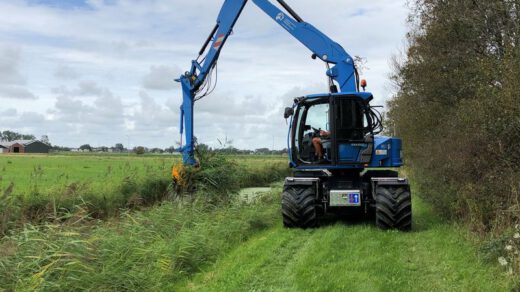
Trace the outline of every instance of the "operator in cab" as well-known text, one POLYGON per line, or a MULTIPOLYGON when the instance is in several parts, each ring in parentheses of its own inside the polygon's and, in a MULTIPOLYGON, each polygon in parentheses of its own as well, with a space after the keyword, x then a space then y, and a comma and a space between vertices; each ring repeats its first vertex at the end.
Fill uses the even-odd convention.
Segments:
POLYGON ((327 139, 330 137, 330 133, 329 131, 321 130, 319 132, 319 137, 315 137, 312 139, 312 143, 314 147, 315 151, 315 156, 318 157, 319 161, 323 160, 323 143, 322 139, 327 139))

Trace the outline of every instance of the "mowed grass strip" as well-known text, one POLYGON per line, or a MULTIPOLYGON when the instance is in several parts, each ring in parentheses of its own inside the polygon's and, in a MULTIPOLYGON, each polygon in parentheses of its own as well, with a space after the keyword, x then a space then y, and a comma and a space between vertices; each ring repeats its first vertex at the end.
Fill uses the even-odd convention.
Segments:
POLYGON ((333 222, 327 226, 311 230, 288 230, 279 225, 252 238, 223 258, 219 259, 216 264, 194 278, 176 287, 180 291, 510 291, 515 281, 496 265, 484 264, 477 256, 477 247, 464 238, 462 229, 452 225, 441 223, 419 199, 414 199, 414 231, 409 233, 379 230, 370 223, 333 222))

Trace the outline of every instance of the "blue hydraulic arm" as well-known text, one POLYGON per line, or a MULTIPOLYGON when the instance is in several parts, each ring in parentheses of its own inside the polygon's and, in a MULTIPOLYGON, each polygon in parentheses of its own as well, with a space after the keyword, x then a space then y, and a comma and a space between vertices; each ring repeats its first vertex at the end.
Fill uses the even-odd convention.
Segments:
POLYGON ((220 53, 223 47, 242 11, 248 0, 225 0, 217 19, 217 23, 204 44, 199 53, 199 58, 192 61, 191 69, 175 81, 180 82, 183 90, 183 102, 181 106, 180 125, 181 142, 180 151, 183 157, 183 163, 186 165, 196 165, 198 164, 194 156, 194 119, 193 115, 194 103, 203 96, 198 96, 200 91, 212 70, 216 65, 220 53), (186 132, 185 137, 186 137, 185 146, 182 145, 182 136, 185 128, 186 132), (205 57, 201 58, 210 43, 212 43, 205 57))
POLYGON ((310 24, 303 21, 283 0, 277 1, 288 11, 290 15, 288 15, 274 5, 268 0, 252 0, 255 4, 305 46, 313 52, 313 58, 318 57, 327 64, 332 64, 336 65, 327 71, 326 75, 336 81, 340 88, 340 92, 357 92, 357 82, 356 71, 353 58, 336 42, 310 24))
MULTIPOLYGON (((187 165, 197 165, 194 155, 194 120, 193 111, 195 102, 207 94, 203 90, 209 90, 207 82, 208 78, 215 67, 220 53, 243 9, 247 3, 247 0, 225 0, 217 19, 217 23, 199 53, 199 58, 192 61, 191 69, 176 80, 181 83, 183 92, 183 103, 181 107, 181 118, 180 129, 181 137, 185 133, 186 140, 183 147, 182 140, 180 151, 183 156, 183 163, 187 165), (211 45, 206 55, 202 57, 209 45, 211 45)), ((326 63, 328 68, 325 74, 331 79, 331 91, 337 91, 332 79, 338 84, 341 92, 357 92, 358 88, 356 71, 353 59, 341 46, 310 24, 305 22, 282 0, 276 0, 287 12, 282 11, 269 0, 250 0, 311 51, 313 58, 319 58, 326 63), (329 68, 331 63, 333 67, 329 68)))

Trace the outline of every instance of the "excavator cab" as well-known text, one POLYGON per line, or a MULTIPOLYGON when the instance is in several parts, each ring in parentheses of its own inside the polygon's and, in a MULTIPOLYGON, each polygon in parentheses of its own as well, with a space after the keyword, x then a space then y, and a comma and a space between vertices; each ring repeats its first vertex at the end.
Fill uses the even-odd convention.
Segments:
POLYGON ((371 161, 374 144, 374 134, 380 126, 380 118, 369 105, 372 95, 365 93, 341 94, 336 93, 330 94, 312 95, 295 99, 294 107, 286 109, 285 117, 292 116, 291 130, 289 136, 289 144, 291 163, 294 167, 317 166, 342 166, 363 167, 371 161))

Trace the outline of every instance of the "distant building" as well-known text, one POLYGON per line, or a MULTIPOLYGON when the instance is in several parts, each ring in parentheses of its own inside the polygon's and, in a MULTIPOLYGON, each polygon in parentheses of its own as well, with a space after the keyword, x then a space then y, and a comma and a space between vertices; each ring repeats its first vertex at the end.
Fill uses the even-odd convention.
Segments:
POLYGON ((51 146, 47 144, 37 140, 17 140, 9 142, 0 142, 0 152, 3 153, 49 153, 51 146))

